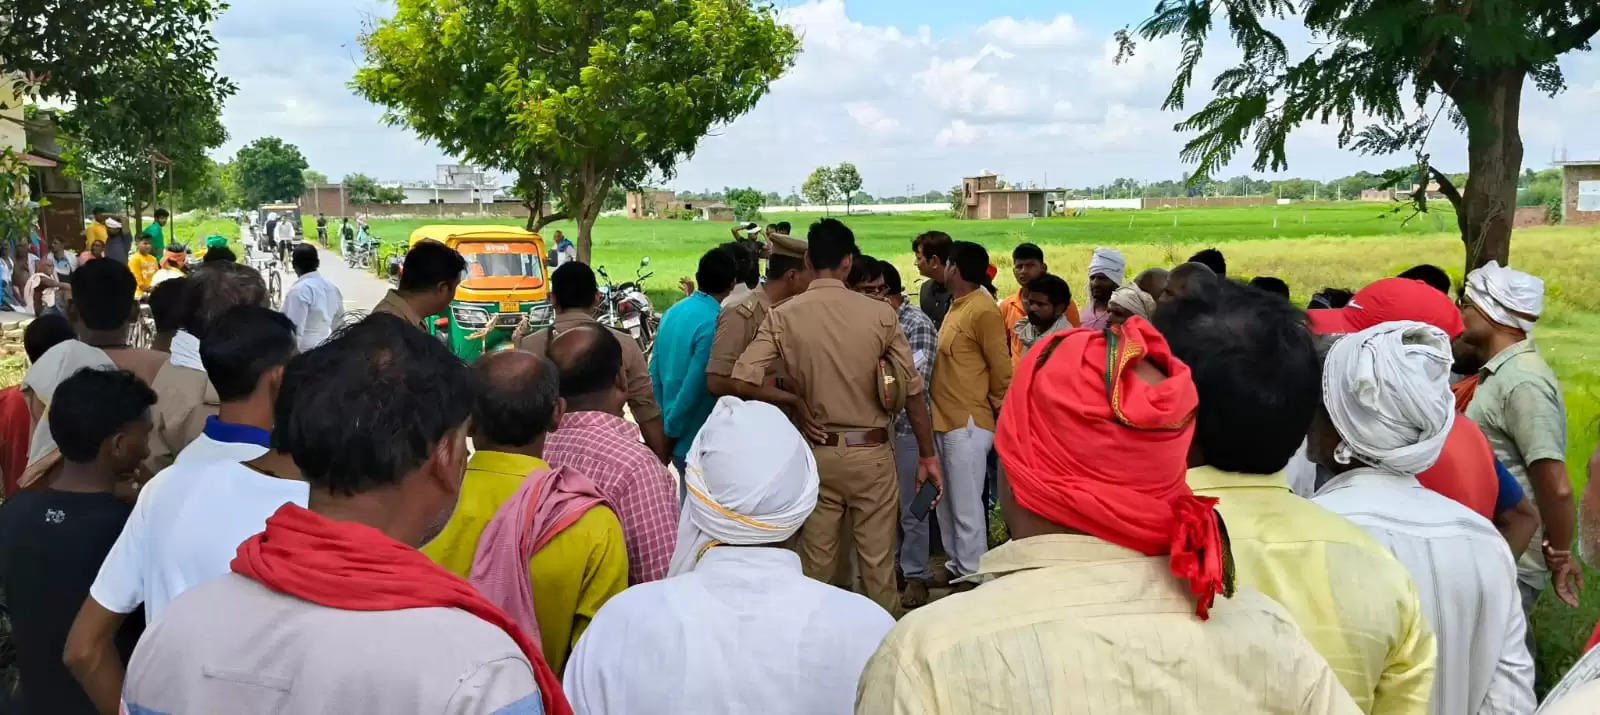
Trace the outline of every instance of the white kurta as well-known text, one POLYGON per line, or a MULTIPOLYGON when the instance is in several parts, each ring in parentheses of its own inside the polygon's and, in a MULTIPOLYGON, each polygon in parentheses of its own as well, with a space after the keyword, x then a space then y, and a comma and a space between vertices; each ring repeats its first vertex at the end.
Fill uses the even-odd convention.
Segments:
POLYGON ((679 713, 706 715, 845 715, 852 712, 862 667, 894 624, 890 615, 866 598, 802 576, 798 555, 781 548, 721 546, 708 549, 692 572, 630 588, 607 602, 588 626, 567 663, 563 688, 577 715, 641 715, 679 713))
POLYGON ((1526 627, 1516 580, 1516 568, 1504 540, 1489 521, 1457 502, 1424 487, 1414 479, 1363 468, 1338 475, 1321 487, 1313 501, 1361 526, 1394 554, 1411 574, 1436 636, 1439 654, 1432 712, 1438 715, 1529 713, 1535 708, 1533 664, 1524 640, 1526 627))
POLYGON ((305 352, 313 349, 329 338, 337 320, 344 311, 342 295, 337 286, 326 280, 319 271, 313 271, 300 277, 290 289, 284 300, 284 313, 296 326, 299 351, 305 352))

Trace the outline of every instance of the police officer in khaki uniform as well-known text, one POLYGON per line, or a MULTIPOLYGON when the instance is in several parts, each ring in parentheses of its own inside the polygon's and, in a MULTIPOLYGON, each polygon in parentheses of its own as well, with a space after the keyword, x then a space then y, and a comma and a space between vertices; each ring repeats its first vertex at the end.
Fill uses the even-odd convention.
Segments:
MULTIPOLYGON (((718 316, 714 340, 707 366, 707 390, 715 396, 738 395, 740 390, 731 377, 735 365, 741 355, 754 339, 759 328, 772 308, 805 291, 811 282, 812 274, 804 261, 806 242, 786 235, 771 236, 771 255, 768 261, 766 282, 737 303, 722 310, 718 316)), ((792 392, 780 362, 771 364, 765 383, 792 392)))
POLYGON ((887 360, 904 382, 908 418, 913 427, 919 451, 918 485, 931 481, 942 491, 943 479, 934 446, 929 409, 920 397, 924 388, 893 307, 850 290, 844 284, 858 252, 852 231, 836 219, 824 219, 811 226, 805 264, 815 275, 805 292, 771 309, 753 341, 738 360, 731 375, 745 399, 759 399, 788 407, 813 445, 821 482, 817 506, 799 534, 798 549, 807 577, 828 580, 837 560, 840 521, 847 510, 852 518, 856 555, 868 596, 891 613, 898 599, 893 570, 899 503, 896 468, 890 440, 890 417, 881 395, 880 361, 887 360), (793 394, 764 384, 769 368, 780 363, 791 377, 793 394))
MULTIPOLYGON (((512 338, 518 350, 544 355, 551 340, 556 336, 580 325, 599 322, 594 317, 594 310, 600 299, 596 277, 589 265, 574 261, 560 265, 552 274, 550 280, 550 295, 556 311, 550 328, 525 333, 526 323, 519 325, 512 338)), ((672 448, 665 433, 661 412, 653 393, 647 360, 631 334, 611 327, 622 348, 622 370, 627 386, 628 408, 647 445, 665 464, 672 458, 672 448)))
POLYGON ((395 315, 423 330, 427 330, 426 320, 429 316, 445 314, 467 267, 465 261, 458 252, 437 241, 425 240, 419 242, 406 253, 397 289, 391 289, 373 309, 372 313, 387 313, 395 315))

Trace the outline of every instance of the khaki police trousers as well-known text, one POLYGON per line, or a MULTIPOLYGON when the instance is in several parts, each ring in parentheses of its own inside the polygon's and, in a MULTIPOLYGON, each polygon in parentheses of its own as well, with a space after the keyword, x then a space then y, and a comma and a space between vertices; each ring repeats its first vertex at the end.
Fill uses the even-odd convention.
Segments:
POLYGON ((840 551, 840 523, 847 518, 851 525, 857 566, 868 597, 892 614, 898 601, 894 572, 896 528, 899 514, 899 496, 892 446, 885 444, 871 447, 817 446, 813 448, 820 476, 820 486, 817 506, 800 531, 797 550, 806 576, 826 582, 833 578, 841 556, 840 551))

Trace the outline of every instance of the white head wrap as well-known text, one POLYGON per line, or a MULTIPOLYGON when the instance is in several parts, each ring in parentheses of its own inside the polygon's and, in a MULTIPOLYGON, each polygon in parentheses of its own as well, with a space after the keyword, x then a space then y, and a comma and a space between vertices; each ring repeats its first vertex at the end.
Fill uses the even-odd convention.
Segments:
POLYGON ((1467 275, 1465 290, 1468 299, 1496 323, 1531 333, 1537 320, 1542 313, 1544 296, 1544 284, 1541 279, 1521 271, 1499 265, 1497 261, 1491 261, 1467 275))
POLYGON ((48 414, 54 393, 61 383, 79 371, 88 368, 114 370, 116 365, 103 350, 76 340, 67 340, 49 349, 29 369, 23 379, 23 386, 32 392, 44 406, 44 411, 34 429, 29 448, 28 466, 19 480, 19 486, 27 486, 59 461, 59 453, 49 425, 48 414))
POLYGON ((1084 308, 1085 313, 1094 310, 1092 283, 1094 274, 1104 275, 1120 288, 1126 280, 1126 263, 1122 254, 1116 249, 1100 247, 1093 251, 1087 273, 1089 280, 1084 289, 1083 295, 1086 301, 1084 308))
POLYGON ((716 544, 751 545, 779 543, 796 533, 815 508, 819 487, 817 465, 810 447, 782 411, 766 403, 722 397, 696 436, 688 454, 685 475, 687 495, 681 511, 675 550, 667 576, 691 572, 705 551, 716 544))
POLYGON ((1394 474, 1415 475, 1431 467, 1438 459, 1456 416, 1454 397, 1449 388, 1449 373, 1453 360, 1450 338, 1437 327, 1414 321, 1399 321, 1380 324, 1338 340, 1329 352, 1324 370, 1323 397, 1332 422, 1343 440, 1333 456, 1343 464, 1352 458, 1394 474))
POLYGON ((1120 287, 1114 291, 1109 301, 1110 305, 1119 306, 1134 315, 1150 320, 1157 306, 1157 301, 1146 292, 1134 285, 1120 287))

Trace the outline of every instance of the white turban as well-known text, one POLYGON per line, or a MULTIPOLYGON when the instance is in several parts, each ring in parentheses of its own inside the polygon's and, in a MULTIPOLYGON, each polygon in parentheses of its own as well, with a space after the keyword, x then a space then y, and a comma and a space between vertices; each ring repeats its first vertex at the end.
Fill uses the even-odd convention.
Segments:
POLYGON ((722 396, 696 436, 689 451, 684 477, 688 492, 681 511, 675 550, 667 576, 691 572, 706 550, 718 544, 746 545, 777 544, 797 532, 815 508, 819 487, 817 465, 810 446, 782 411, 767 403, 722 396))
POLYGON ((1468 274, 1465 289, 1468 299, 1496 323, 1531 333, 1537 320, 1543 312, 1544 284, 1541 279, 1521 271, 1501 266, 1493 260, 1468 274))
POLYGON ((1414 321, 1385 322, 1338 340, 1329 353, 1324 370, 1323 398, 1333 424, 1343 439, 1334 456, 1345 463, 1350 457, 1393 474, 1416 475, 1436 463, 1456 417, 1455 400, 1449 388, 1449 373, 1453 360, 1450 338, 1437 327, 1414 321))
POLYGON ((1097 274, 1103 275, 1113 281, 1116 285, 1120 286, 1125 282, 1126 264, 1124 257, 1118 250, 1109 248, 1095 248, 1089 265, 1088 274, 1090 278, 1097 274))
POLYGON ((1138 286, 1122 286, 1115 290, 1109 300, 1109 305, 1118 306, 1132 314, 1150 321, 1157 306, 1157 301, 1138 286))

